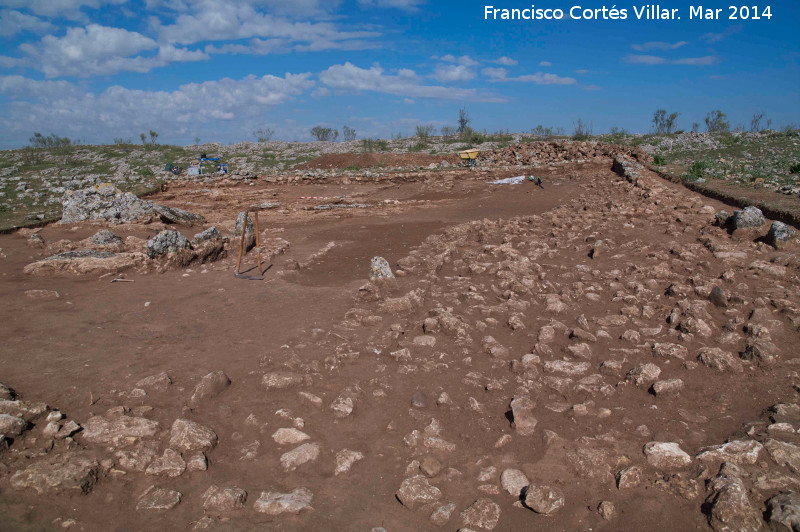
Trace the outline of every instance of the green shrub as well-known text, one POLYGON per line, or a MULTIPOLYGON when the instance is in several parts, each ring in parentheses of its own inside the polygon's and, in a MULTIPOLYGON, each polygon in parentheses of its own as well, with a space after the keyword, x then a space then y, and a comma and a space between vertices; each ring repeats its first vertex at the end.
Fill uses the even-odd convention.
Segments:
POLYGON ((659 165, 657 166, 665 165, 666 163, 664 157, 660 155, 654 155, 653 159, 654 161, 654 165, 659 165))
POLYGON ((790 173, 800 173, 800 163, 796 163, 792 165, 789 168, 790 173))
POLYGON ((688 177, 695 180, 703 178, 708 167, 708 163, 701 161, 695 161, 689 168, 687 174, 683 177, 688 177))

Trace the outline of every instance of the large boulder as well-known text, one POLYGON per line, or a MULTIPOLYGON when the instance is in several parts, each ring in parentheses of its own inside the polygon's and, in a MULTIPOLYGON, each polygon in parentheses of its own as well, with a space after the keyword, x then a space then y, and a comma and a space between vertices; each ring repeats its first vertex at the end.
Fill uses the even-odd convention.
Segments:
POLYGON ((202 216, 177 208, 160 205, 147 200, 143 200, 129 192, 123 192, 110 184, 103 184, 76 191, 67 191, 62 199, 63 214, 60 223, 71 223, 87 221, 104 221, 114 223, 122 223, 145 222, 158 218, 165 222, 187 225, 192 225, 205 222, 202 216))
POLYGON ((761 210, 756 207, 749 206, 741 210, 733 212, 730 222, 734 230, 735 229, 746 229, 761 227, 766 221, 761 210))
POLYGON ((778 247, 783 243, 790 241, 797 236, 797 232, 785 223, 777 221, 771 225, 770 229, 765 238, 766 242, 774 247, 778 247))
POLYGON ((154 258, 170 254, 175 254, 182 250, 190 249, 190 242, 186 237, 177 231, 173 230, 163 230, 147 241, 146 249, 147 257, 154 258))

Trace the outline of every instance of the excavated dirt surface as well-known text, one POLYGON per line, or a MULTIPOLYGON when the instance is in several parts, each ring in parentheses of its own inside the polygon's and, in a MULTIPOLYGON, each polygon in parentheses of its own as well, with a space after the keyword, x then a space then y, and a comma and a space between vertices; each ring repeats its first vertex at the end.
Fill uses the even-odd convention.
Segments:
MULTIPOLYGON (((711 224, 722 205, 644 171, 636 186, 610 171, 612 159, 536 168, 545 186, 487 184, 523 171, 456 171, 407 174, 379 183, 331 181, 324 184, 222 183, 204 187, 178 184, 150 199, 196 212, 230 236, 236 214, 252 203, 279 202, 281 206, 259 213, 261 234, 290 241, 289 251, 273 258, 262 282, 234 278, 235 243, 224 261, 161 273, 127 273, 128 282, 109 282, 113 277, 29 277, 22 267, 46 255, 20 234, 0 235, 0 320, 2 331, 0 380, 26 402, 43 402, 85 428, 68 438, 45 436, 45 413, 0 453, 0 521, 6 530, 355 530, 618 530, 722 529, 730 522, 766 528, 768 498, 800 487, 799 385, 800 267, 794 242, 780 250, 756 241, 770 226, 733 234, 711 224), (209 469, 173 475, 136 470, 120 460, 119 453, 151 446, 158 458, 170 446, 170 429, 178 417, 212 428, 219 442, 206 452, 209 469), (86 492, 38 483, 42 494, 11 479, 45 460, 74 464, 76 453, 94 464, 86 492), (84 435, 93 415, 113 420, 141 417, 160 423, 155 433, 99 442, 84 435), (253 508, 263 491, 288 493, 300 487, 312 491, 311 509, 271 516, 253 508), (242 507, 204 508, 204 492, 211 486, 240 488, 248 494, 242 507), (136 509, 151 486, 180 492, 180 504, 161 510, 136 509), (524 497, 537 486, 547 486, 564 504, 548 515, 534 512, 524 497), (664 462, 642 452, 649 442, 673 442, 689 455, 684 463, 664 462), (741 439, 757 455, 697 456, 707 447, 741 439), (222 370, 232 382, 195 401, 191 398, 204 375, 222 370), (318 455, 288 471, 281 463, 283 454, 308 443, 317 445, 318 455), (389 281, 369 281, 369 261, 382 255, 401 276, 389 281), (508 468, 523 472, 532 488, 510 494, 500 481, 508 468), (743 495, 723 482, 711 483, 723 460, 737 464, 728 476, 744 484, 743 495), (347 471, 335 472, 337 454, 347 449, 364 455, 347 471), (280 444, 272 437, 281 427, 301 430, 307 440, 280 444), (444 525, 433 524, 431 512, 450 503, 455 507, 444 525), (618 487, 615 475, 633 466, 640 479, 618 487), (722 289, 726 307, 709 302, 713 286, 722 289), (165 371, 172 383, 136 384, 165 371), (369 206, 314 211, 318 204, 369 206), (602 500, 614 505, 606 520, 597 509, 602 500), (38 297, 29 290, 57 291, 59 297, 38 297)), ((46 242, 87 238, 102 225, 50 225, 39 232, 46 242)), ((151 237, 160 225, 109 227, 121 236, 151 237)), ((252 251, 243 260, 248 269, 256 262, 252 251)), ((189 237, 203 228, 180 229, 189 237)))

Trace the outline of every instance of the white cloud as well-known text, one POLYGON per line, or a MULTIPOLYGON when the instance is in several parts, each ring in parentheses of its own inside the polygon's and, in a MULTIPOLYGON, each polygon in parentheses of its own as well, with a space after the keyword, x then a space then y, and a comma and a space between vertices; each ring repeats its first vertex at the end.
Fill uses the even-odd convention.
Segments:
POLYGON ((197 128, 220 121, 248 122, 255 116, 261 116, 273 106, 283 103, 313 87, 309 73, 301 74, 287 74, 283 77, 269 76, 258 77, 251 75, 239 80, 225 79, 183 85, 171 92, 135 90, 113 85, 99 94, 83 91, 79 86, 65 81, 39 81, 19 76, 0 76, 0 94, 14 100, 0 112, 0 121, 9 125, 8 130, 29 136, 30 131, 56 131, 63 135, 107 139, 134 134, 140 130, 156 129, 166 138, 183 128, 192 127, 197 128))
POLYGON ((494 77, 488 81, 492 82, 510 82, 533 83, 541 85, 570 85, 578 83, 576 79, 569 77, 562 77, 554 74, 538 72, 538 73, 531 75, 524 75, 516 77, 507 77, 503 75, 502 77, 494 77))
POLYGON ((539 66, 546 67, 551 67, 552 65, 552 63, 548 61, 541 61, 539 64, 539 66))
POLYGON ((391 8, 409 11, 416 11, 420 5, 424 4, 426 0, 359 0, 359 5, 370 7, 391 8))
POLYGON ((700 39, 704 40, 710 44, 716 43, 721 41, 735 34, 740 32, 745 27, 742 25, 734 25, 727 28, 721 33, 707 33, 700 36, 700 39))
POLYGON ((347 62, 343 65, 335 65, 320 73, 320 80, 327 85, 336 90, 347 91, 370 91, 391 94, 413 98, 424 98, 488 102, 505 102, 503 98, 490 94, 483 94, 474 89, 462 89, 443 86, 422 85, 416 80, 399 76, 387 75, 380 66, 375 65, 369 69, 363 69, 347 62))
POLYGON ((447 54, 441 57, 433 56, 432 59, 433 59, 445 62, 456 63, 465 66, 476 66, 480 63, 466 55, 461 56, 457 57, 451 54, 447 54))
POLYGON ((328 89, 324 87, 317 87, 311 94, 312 98, 318 99, 326 97, 331 95, 331 91, 328 89))
POLYGON ((410 98, 404 98, 404 103, 407 105, 411 105, 416 103, 416 101, 410 98))
POLYGON ((475 77, 474 71, 463 65, 437 65, 431 77, 444 83, 462 81, 469 81, 475 77))
POLYGON ((577 74, 581 75, 588 74, 589 72, 589 70, 585 69, 579 69, 574 71, 577 74))
MULTIPOLYGON (((174 43, 190 44, 202 41, 229 41, 241 39, 260 38, 271 40, 276 39, 282 42, 284 47, 312 51, 330 49, 362 49, 376 45, 365 41, 379 36, 379 33, 370 31, 356 31, 342 32, 332 23, 293 22, 288 19, 260 12, 253 5, 226 0, 217 2, 205 1, 200 3, 192 10, 178 15, 172 24, 165 25, 156 18, 151 19, 151 25, 163 41, 174 43)), ((254 46, 254 53, 260 53, 258 46, 254 46)))
POLYGON ((635 44, 631 45, 632 49, 642 52, 653 50, 664 51, 668 51, 680 48, 688 44, 688 41, 680 41, 673 43, 657 41, 653 41, 649 42, 646 42, 642 44, 635 44))
POLYGON ((35 16, 24 14, 19 11, 13 10, 4 10, 0 12, 0 36, 8 37, 23 32, 44 33, 51 30, 54 26, 49 22, 41 19, 35 16))
POLYGON ((651 65, 669 64, 676 65, 705 66, 709 66, 717 63, 718 59, 714 56, 707 56, 691 58, 682 58, 673 60, 658 56, 629 54, 623 58, 624 62, 632 64, 651 65))
POLYGON ((65 36, 60 38, 50 35, 44 37, 40 42, 35 44, 27 43, 20 45, 19 49, 26 57, 22 59, 22 63, 30 67, 41 71, 48 77, 72 76, 85 77, 113 74, 120 71, 146 72, 156 67, 164 66, 172 62, 198 61, 207 59, 208 55, 201 51, 192 51, 168 45, 159 47, 156 41, 139 33, 122 29, 91 24, 83 28, 77 27, 69 28, 65 36), (138 53, 155 51, 153 55, 142 56, 138 53))
POLYGON ((491 62, 498 64, 506 66, 516 66, 518 63, 518 61, 505 56, 503 56, 496 60, 491 62))
POLYGON ((501 80, 506 78, 507 74, 507 70, 504 68, 498 68, 490 67, 482 69, 482 74, 487 77, 491 78, 493 80, 501 80))
POLYGON ((74 20, 82 20, 86 18, 85 14, 81 10, 85 8, 97 9, 105 5, 119 5, 123 4, 128 0, 2 0, 3 6, 10 8, 27 9, 36 15, 55 18, 58 17, 74 20))

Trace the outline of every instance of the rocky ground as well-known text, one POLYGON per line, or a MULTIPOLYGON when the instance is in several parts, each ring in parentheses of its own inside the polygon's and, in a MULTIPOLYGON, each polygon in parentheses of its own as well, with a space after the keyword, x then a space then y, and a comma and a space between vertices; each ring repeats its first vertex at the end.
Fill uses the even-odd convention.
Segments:
MULTIPOLYGON (((618 530, 710 528, 720 531, 800 528, 800 380, 800 291, 795 229, 765 220, 755 208, 737 211, 660 178, 625 153, 591 152, 579 161, 527 160, 520 166, 382 172, 368 178, 358 174, 285 174, 251 181, 175 182, 151 200, 204 216, 203 227, 179 230, 189 235, 213 223, 225 241, 226 257, 163 268, 130 269, 117 284, 99 274, 38 276, 22 271, 48 254, 28 233, 0 236, 0 292, 9 303, 0 313, 6 328, 0 426, 5 437, 0 470, 0 513, 9 529, 251 529, 264 526, 289 530, 618 530), (281 252, 270 253, 264 282, 233 278, 236 214, 251 204, 270 205, 259 213, 263 239, 282 239, 281 252), (522 174, 540 176, 544 184, 490 185, 490 181, 522 174)), ((155 221, 107 226, 104 222, 60 224, 36 232, 44 245, 61 241, 80 242, 107 228, 124 240, 175 227, 155 221)))

